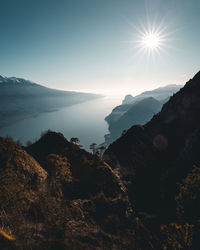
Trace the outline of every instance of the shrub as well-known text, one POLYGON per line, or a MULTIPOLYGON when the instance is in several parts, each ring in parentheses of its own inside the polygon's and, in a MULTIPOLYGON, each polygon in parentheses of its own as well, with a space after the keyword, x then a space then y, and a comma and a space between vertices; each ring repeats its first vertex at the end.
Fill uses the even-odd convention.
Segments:
POLYGON ((193 237, 193 227, 195 226, 188 223, 182 224, 184 225, 173 223, 168 224, 170 225, 165 225, 161 226, 161 231, 164 236, 163 249, 191 249, 193 237))
POLYGON ((187 176, 187 177, 177 184, 178 186, 178 193, 175 198, 175 199, 177 203, 177 214, 179 218, 179 219, 183 219, 190 222, 195 223, 198 219, 200 215, 200 169, 196 167, 194 167, 194 168, 187 176))

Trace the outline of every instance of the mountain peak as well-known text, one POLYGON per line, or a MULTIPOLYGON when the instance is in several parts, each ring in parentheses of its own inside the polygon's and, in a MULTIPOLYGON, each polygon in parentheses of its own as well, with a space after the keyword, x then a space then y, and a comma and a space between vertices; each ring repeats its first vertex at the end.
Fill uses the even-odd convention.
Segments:
POLYGON ((18 84, 16 83, 21 84, 27 84, 25 85, 29 84, 27 85, 31 84, 29 85, 35 84, 35 83, 29 80, 23 79, 25 78, 10 77, 5 77, 1 75, 0 76, 0 82, 3 83, 10 83, 14 84, 12 83, 18 84))
POLYGON ((122 105, 131 103, 134 97, 132 95, 128 94, 128 96, 127 94, 122 102, 122 105))

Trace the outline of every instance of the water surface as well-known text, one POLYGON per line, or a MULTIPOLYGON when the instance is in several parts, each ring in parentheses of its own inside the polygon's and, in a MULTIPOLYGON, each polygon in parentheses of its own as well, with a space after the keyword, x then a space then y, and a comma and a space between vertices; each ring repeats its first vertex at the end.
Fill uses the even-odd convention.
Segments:
POLYGON ((104 120, 105 116, 109 114, 114 107, 120 104, 121 99, 117 97, 106 97, 94 100, 93 100, 67 107, 62 108, 54 112, 42 113, 35 117, 32 117, 16 123, 7 127, 0 129, 0 136, 11 136, 15 141, 19 139, 22 143, 26 143, 29 140, 34 141, 40 137, 41 132, 51 129, 51 130, 63 133, 66 138, 69 139, 72 137, 77 137, 80 139, 80 143, 84 148, 88 150, 91 143, 95 143, 99 144, 104 141, 104 135, 108 133, 108 125, 104 120))

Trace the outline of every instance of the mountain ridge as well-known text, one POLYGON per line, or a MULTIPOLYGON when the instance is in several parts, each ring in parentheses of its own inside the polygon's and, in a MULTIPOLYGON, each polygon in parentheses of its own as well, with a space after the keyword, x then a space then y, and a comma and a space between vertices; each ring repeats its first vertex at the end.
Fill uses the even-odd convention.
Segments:
POLYGON ((133 105, 125 112, 120 117, 116 122, 110 122, 109 129, 111 135, 113 140, 117 139, 121 135, 123 131, 128 129, 134 124, 140 124, 142 125, 149 121, 153 116, 155 114, 161 110, 162 104, 161 102, 152 97, 148 97, 148 98, 141 99, 143 100, 137 102, 133 105))
POLYGON ((184 85, 171 84, 167 84, 169 85, 159 87, 155 89, 142 92, 142 93, 135 96, 130 95, 127 95, 129 100, 126 100, 126 95, 122 103, 123 104, 130 104, 139 100, 146 97, 146 96, 149 97, 149 96, 153 97, 158 100, 160 100, 164 99, 163 96, 163 92, 165 96, 170 96, 179 90, 184 85), (167 95, 166 93, 167 92, 167 95))
MULTIPOLYGON (((160 225, 176 221, 176 203, 175 196, 177 193, 177 183, 179 183, 193 171, 196 165, 199 169, 200 163, 199 151, 200 131, 200 119, 199 115, 200 111, 200 71, 193 78, 189 80, 181 90, 172 96, 168 102, 164 104, 160 112, 154 116, 150 121, 143 126, 139 125, 131 127, 126 133, 109 146, 104 155, 104 159, 113 169, 117 168, 128 190, 129 196, 131 203, 135 205, 135 208, 139 217, 144 223, 148 224, 151 230, 159 231, 160 225), (151 216, 154 217, 148 221, 151 216)), ((197 221, 195 220, 194 228, 197 226, 197 221)), ((192 222, 192 215, 188 220, 192 222)), ((199 208, 200 202, 195 205, 199 208)))
POLYGON ((144 124, 150 120, 154 114, 160 111, 163 104, 169 100, 170 96, 179 90, 182 85, 169 85, 162 87, 149 91, 144 92, 134 97, 130 95, 126 96, 122 102, 122 104, 114 108, 109 115, 105 117, 105 121, 109 124, 109 130, 110 134, 105 135, 105 143, 109 145, 112 142, 121 136, 122 133, 133 125, 140 124, 144 124), (151 103, 144 105, 143 100, 151 100, 151 103), (154 102, 153 99, 147 98, 154 98, 154 102), (157 102, 157 105, 154 103, 157 102))
POLYGON ((13 124, 15 122, 22 120, 40 113, 45 112, 54 111, 62 107, 74 105, 75 104, 102 97, 101 95, 86 93, 77 92, 71 91, 64 91, 51 89, 24 79, 20 78, 11 77, 11 78, 0 77, 0 124, 0 128, 13 124))

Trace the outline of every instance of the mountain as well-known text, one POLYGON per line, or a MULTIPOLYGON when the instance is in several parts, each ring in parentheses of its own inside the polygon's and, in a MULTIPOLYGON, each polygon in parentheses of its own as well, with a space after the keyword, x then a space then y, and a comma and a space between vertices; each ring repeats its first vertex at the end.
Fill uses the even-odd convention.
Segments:
POLYGON ((109 146, 104 155, 104 159, 113 169, 117 169, 128 191, 129 198, 134 207, 138 218, 147 226, 150 231, 159 235, 164 232, 162 236, 166 241, 165 243, 166 249, 175 249, 179 248, 188 249, 198 249, 200 243, 199 239, 200 233, 199 227, 200 205, 200 190, 199 186, 200 174, 200 75, 200 71, 190 80, 186 84, 181 90, 171 97, 169 101, 164 105, 160 113, 156 114, 148 123, 143 126, 139 125, 131 127, 125 134, 109 146), (188 238, 185 242, 186 233, 188 238))
POLYGON ((1 165, 0 172, 1 187, 0 198, 1 217, 0 218, 1 227, 0 234, 0 249, 50 249, 48 250, 60 249, 130 249, 134 246, 133 211, 128 200, 126 190, 118 175, 105 163, 96 156, 89 153, 82 149, 78 146, 67 141, 62 134, 53 132, 47 132, 36 142, 27 148, 23 148, 18 145, 9 139, 0 138, 0 161, 1 165))
POLYGON ((167 249, 199 249, 200 239, 199 219, 200 215, 200 78, 200 71, 178 92, 169 99, 158 114, 154 115, 152 119, 144 125, 134 125, 123 135, 109 146, 105 152, 102 160, 96 155, 85 151, 75 144, 68 142, 62 134, 49 131, 33 144, 24 148, 7 138, 0 138, 0 237, 0 249, 7 249, 78 249, 134 249, 148 250, 167 249))
POLYGON ((121 105, 114 108, 111 113, 105 119, 108 124, 109 124, 109 128, 110 134, 106 136, 108 143, 112 142, 118 138, 122 133, 125 130, 129 128, 133 125, 139 124, 143 124, 150 120, 154 114, 160 111, 163 104, 169 100, 170 96, 177 92, 181 87, 181 85, 167 85, 167 86, 155 89, 156 90, 148 91, 144 92, 134 97, 128 94, 124 99, 121 105))
POLYGON ((160 111, 162 107, 162 103, 151 97, 142 100, 138 102, 134 105, 130 105, 132 106, 115 122, 110 123, 109 130, 113 140, 117 139, 122 133, 123 131, 128 129, 134 124, 143 124, 149 121, 153 116, 155 114, 160 111))
POLYGON ((134 101, 134 97, 133 96, 129 94, 128 96, 127 94, 122 102, 122 105, 130 104, 134 101))
POLYGON ((168 86, 158 88, 151 91, 147 91, 140 94, 134 97, 131 95, 127 95, 122 102, 122 104, 116 107, 112 110, 111 114, 106 117, 105 119, 108 123, 109 122, 115 121, 120 118, 120 116, 124 114, 133 104, 135 104, 140 101, 147 98, 152 97, 157 100, 163 103, 164 103, 165 99, 167 101, 168 99, 166 98, 168 98, 178 91, 183 86, 181 85, 166 85, 168 86))
POLYGON ((68 91, 63 91, 47 88, 27 80, 20 78, 11 77, 9 78, 0 76, 0 128, 11 124, 15 122, 40 113, 45 112, 53 111, 61 107, 68 106, 82 102, 92 99, 99 98, 100 95, 91 94, 68 91))
POLYGON ((151 97, 152 97, 160 101, 166 98, 167 97, 172 95, 178 91, 182 86, 182 85, 171 84, 163 87, 160 87, 150 91, 146 91, 136 96, 129 95, 125 96, 124 100, 123 100, 122 104, 131 104, 139 101, 146 98, 151 97))

